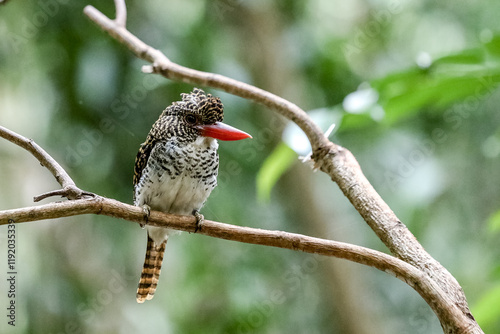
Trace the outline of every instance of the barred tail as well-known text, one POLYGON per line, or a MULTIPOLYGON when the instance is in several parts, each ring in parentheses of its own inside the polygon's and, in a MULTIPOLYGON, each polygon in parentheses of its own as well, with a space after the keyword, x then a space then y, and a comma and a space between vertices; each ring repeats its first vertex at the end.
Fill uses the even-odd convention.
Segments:
POLYGON ((159 278, 160 273, 167 240, 158 246, 148 234, 147 249, 143 268, 137 290, 136 299, 138 303, 142 303, 146 300, 151 300, 154 296, 159 278))

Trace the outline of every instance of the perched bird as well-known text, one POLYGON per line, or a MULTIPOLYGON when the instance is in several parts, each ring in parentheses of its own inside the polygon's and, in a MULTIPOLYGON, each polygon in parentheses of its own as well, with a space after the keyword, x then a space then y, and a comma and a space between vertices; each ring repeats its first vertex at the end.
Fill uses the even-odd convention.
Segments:
MULTIPOLYGON (((140 147, 135 162, 133 182, 134 186, 134 205, 143 207, 147 219, 150 209, 170 213, 185 215, 194 214, 198 219, 202 219, 199 211, 217 183, 219 159, 217 151, 218 145, 217 140, 237 140, 252 137, 246 133, 223 123, 223 105, 218 97, 207 94, 202 90, 195 88, 191 94, 181 94, 182 101, 174 102, 163 111, 159 118, 153 125, 145 141, 140 147)), ((137 302, 142 303, 153 298, 157 286, 166 244, 171 230, 159 227, 147 226, 148 237, 145 260, 136 296, 137 302)))

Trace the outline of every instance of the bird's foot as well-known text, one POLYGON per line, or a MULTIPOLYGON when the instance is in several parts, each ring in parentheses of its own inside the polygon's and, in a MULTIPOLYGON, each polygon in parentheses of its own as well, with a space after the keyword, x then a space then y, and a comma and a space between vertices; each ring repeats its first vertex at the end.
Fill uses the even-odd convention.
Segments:
POLYGON ((195 233, 200 230, 204 221, 204 216, 197 210, 193 210, 193 214, 196 218, 196 225, 194 233, 195 233))
POLYGON ((144 229, 146 224, 147 224, 150 216, 151 210, 151 209, 148 204, 144 204, 142 207, 143 213, 143 218, 145 222, 144 223, 140 223, 141 228, 144 229))

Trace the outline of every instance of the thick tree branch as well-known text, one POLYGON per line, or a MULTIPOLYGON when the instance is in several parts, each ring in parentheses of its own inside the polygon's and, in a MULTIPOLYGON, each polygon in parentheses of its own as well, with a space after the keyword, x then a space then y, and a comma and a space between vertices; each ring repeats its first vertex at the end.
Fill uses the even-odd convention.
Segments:
MULTIPOLYGON (((172 62, 160 51, 151 47, 140 40, 123 27, 118 25, 92 6, 86 6, 84 12, 89 18, 114 38, 124 45, 138 57, 152 63, 152 66, 145 66, 143 71, 162 74, 164 77, 196 85, 202 85, 220 89, 232 94, 255 101, 272 109, 296 123, 306 134, 313 149, 312 157, 316 166, 331 177, 367 223, 394 255, 415 266, 431 277, 462 311, 464 315, 473 326, 477 326, 469 310, 465 296, 462 289, 454 277, 437 261, 428 254, 405 225, 401 222, 390 208, 379 195, 363 174, 359 165, 353 155, 346 149, 329 141, 323 134, 320 129, 301 108, 290 102, 266 91, 242 82, 221 75, 190 69, 172 62)), ((443 328, 447 332, 446 324, 442 322, 443 328)))
MULTIPOLYGON (((201 226, 197 228, 196 217, 192 216, 183 216, 152 211, 148 219, 147 225, 164 227, 194 233, 196 229, 197 233, 212 237, 246 243, 275 247, 340 258, 373 267, 389 274, 405 282, 418 292, 427 302, 438 316, 450 322, 458 322, 463 315, 460 309, 448 298, 434 281, 430 277, 411 265, 390 255, 363 247, 350 244, 279 231, 272 231, 232 225, 208 220, 204 220, 201 226)), ((142 208, 95 195, 94 198, 52 203, 34 207, 0 211, 0 225, 25 222, 87 214, 93 214, 104 215, 144 224, 144 214, 142 208)))

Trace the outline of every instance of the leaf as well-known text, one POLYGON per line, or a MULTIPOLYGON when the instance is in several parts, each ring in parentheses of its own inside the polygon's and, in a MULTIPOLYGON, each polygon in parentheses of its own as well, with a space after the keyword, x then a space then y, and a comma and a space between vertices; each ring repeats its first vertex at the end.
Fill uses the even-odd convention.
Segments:
POLYGON ((432 65, 433 67, 442 65, 447 64, 457 65, 458 64, 480 64, 484 62, 485 56, 484 50, 481 48, 471 49, 465 50, 457 54, 450 55, 439 58, 433 61, 432 65))
POLYGON ((500 37, 499 35, 495 35, 489 42, 485 44, 485 46, 490 55, 497 57, 500 57, 500 37))
POLYGON ((436 59, 428 68, 414 67, 404 71, 391 74, 383 78, 372 81, 371 86, 379 92, 379 102, 386 112, 386 120, 389 124, 414 114, 423 108, 429 106, 435 106, 441 110, 456 102, 469 98, 477 100, 485 98, 494 86, 500 82, 500 62, 496 57, 494 61, 487 60, 486 53, 500 53, 500 38, 494 38, 487 46, 466 50, 461 52, 436 59))
POLYGON ((257 196, 260 201, 268 201, 270 197, 270 193, 273 187, 282 174, 286 172, 289 168, 297 159, 298 155, 288 146, 285 143, 281 142, 267 158, 264 162, 257 175, 257 196))
POLYGON ((365 128, 369 126, 376 126, 377 124, 370 115, 366 113, 364 114, 352 114, 346 113, 343 117, 342 122, 339 128, 339 132, 355 130, 362 128, 365 128))
POLYGON ((498 285, 493 288, 485 292, 476 304, 472 308, 473 313, 478 323, 482 328, 495 327, 495 324, 499 322, 500 316, 500 285, 498 285))
POLYGON ((384 96, 382 104, 386 113, 388 122, 394 122, 405 116, 411 115, 423 107, 431 105, 441 108, 445 108, 453 103, 464 99, 471 96, 475 101, 486 97, 492 86, 498 84, 500 77, 497 73, 489 74, 485 74, 484 71, 472 71, 468 73, 461 73, 457 76, 442 75, 429 78, 418 83, 415 83, 413 88, 399 95, 388 96, 384 96))
POLYGON ((499 210, 490 217, 488 221, 488 227, 491 232, 496 232, 500 231, 500 210, 499 210))

